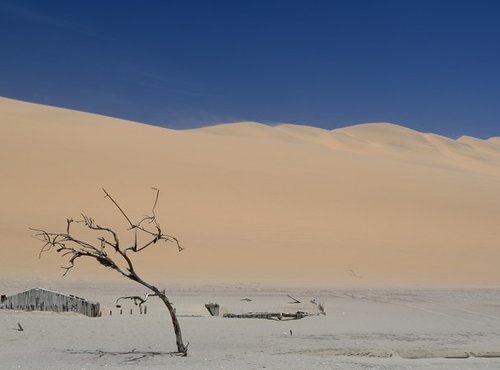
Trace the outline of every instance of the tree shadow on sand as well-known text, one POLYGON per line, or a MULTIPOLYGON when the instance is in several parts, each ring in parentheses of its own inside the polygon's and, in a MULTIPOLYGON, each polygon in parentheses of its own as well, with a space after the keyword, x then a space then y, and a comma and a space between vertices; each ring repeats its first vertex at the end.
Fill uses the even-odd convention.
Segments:
POLYGON ((148 351, 139 351, 135 349, 128 351, 108 351, 96 349, 94 350, 79 350, 67 349, 62 352, 75 355, 85 355, 94 356, 99 359, 109 357, 115 357, 121 360, 122 363, 132 363, 142 361, 140 360, 156 357, 167 356, 172 357, 182 355, 177 352, 170 352, 148 351))

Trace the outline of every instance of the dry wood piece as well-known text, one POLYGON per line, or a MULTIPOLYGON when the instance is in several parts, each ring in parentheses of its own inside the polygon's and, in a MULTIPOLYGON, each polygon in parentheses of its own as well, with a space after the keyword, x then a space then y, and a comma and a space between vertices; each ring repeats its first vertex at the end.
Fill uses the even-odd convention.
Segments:
POLYGON ((301 303, 301 302, 292 296, 290 295, 287 296, 294 301, 290 302, 287 303, 291 304, 296 304, 301 303))
POLYGON ((43 243, 39 256, 48 251, 55 251, 68 259, 68 265, 64 267, 64 276, 74 267, 76 262, 82 257, 93 259, 100 264, 145 287, 151 291, 143 299, 137 296, 121 297, 121 299, 133 299, 135 304, 142 305, 147 299, 148 295, 157 296, 162 300, 169 312, 174 330, 178 353, 184 356, 187 355, 188 344, 184 345, 180 327, 173 305, 166 295, 164 290, 160 289, 144 280, 136 270, 133 261, 133 255, 161 242, 172 242, 180 253, 183 249, 177 238, 171 235, 164 233, 156 217, 155 211, 159 197, 159 189, 153 188, 156 194, 151 213, 147 215, 137 222, 132 222, 123 209, 106 190, 102 189, 106 198, 110 200, 125 219, 133 236, 134 241, 132 245, 125 246, 121 245, 117 232, 108 227, 99 226, 93 218, 83 214, 81 219, 75 221, 71 218, 67 219, 65 232, 48 232, 42 229, 30 229, 35 232, 34 237, 43 243), (97 241, 80 238, 73 233, 72 227, 75 223, 80 224, 98 234, 97 241))
POLYGON ((219 304, 210 302, 211 303, 205 304, 205 305, 211 316, 219 316, 220 311, 220 307, 219 304))
POLYGON ((311 303, 317 306, 319 312, 318 315, 326 315, 325 309, 324 308, 324 304, 320 302, 318 302, 315 298, 310 300, 311 303))
POLYGON ((253 312, 238 314, 227 313, 222 316, 228 318, 245 318, 262 319, 277 320, 281 321, 292 320, 298 320, 311 315, 309 312, 298 311, 294 313, 268 312, 253 312))
MULTIPOLYGON (((142 307, 142 305, 148 300, 149 296, 158 296, 157 294, 153 293, 146 293, 144 298, 143 298, 139 296, 129 296, 119 297, 116 301, 117 304, 119 300, 126 299, 128 299, 133 300, 135 305, 138 305, 141 309, 142 307)), ((115 306, 118 307, 122 307, 118 304, 115 306)))
POLYGON ((123 363, 130 363, 138 362, 146 358, 152 358, 158 356, 173 356, 178 354, 175 352, 167 352, 145 351, 138 351, 135 349, 128 351, 122 351, 124 352, 116 351, 90 350, 76 350, 68 349, 63 352, 78 355, 89 355, 94 356, 98 358, 109 357, 123 357, 123 363))
POLYGON ((18 329, 16 330, 20 331, 24 331, 24 329, 20 323, 17 323, 18 327, 18 329))

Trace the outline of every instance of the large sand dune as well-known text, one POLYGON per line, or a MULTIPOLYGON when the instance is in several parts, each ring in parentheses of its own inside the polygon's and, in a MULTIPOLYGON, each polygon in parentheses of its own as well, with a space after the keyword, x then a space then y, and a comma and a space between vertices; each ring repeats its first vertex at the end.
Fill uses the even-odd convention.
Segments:
MULTIPOLYGON (((455 140, 386 123, 371 123, 329 131, 305 126, 289 125, 268 126, 250 122, 220 125, 194 130, 176 131, 85 113, 0 98, 1 175, 0 190, 0 277, 27 278, 55 277, 61 274, 59 256, 47 254, 38 260, 39 242, 30 238, 28 227, 42 227, 53 230, 64 230, 67 217, 78 217, 81 211, 93 215, 99 223, 126 226, 109 201, 103 198, 100 187, 105 187, 118 199, 130 215, 137 218, 149 211, 154 194, 149 187, 160 187, 162 194, 157 212, 163 226, 180 238, 186 249, 179 255, 172 246, 158 246, 142 259, 150 275, 158 279, 192 279, 237 281, 365 282, 468 283, 500 283, 500 138, 485 140, 465 137, 455 140)), ((73 273, 76 278, 110 274, 89 262, 73 273)))

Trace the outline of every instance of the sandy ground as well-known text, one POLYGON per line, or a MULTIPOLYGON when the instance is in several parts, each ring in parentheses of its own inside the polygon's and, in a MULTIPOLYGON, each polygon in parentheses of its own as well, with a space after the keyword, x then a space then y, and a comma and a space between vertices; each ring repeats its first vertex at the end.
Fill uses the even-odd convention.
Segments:
MULTIPOLYGON (((132 285, 112 284, 102 285, 98 288, 75 283, 69 284, 60 281, 45 287, 101 301, 104 315, 100 318, 88 318, 80 315, 33 312, 0 311, 0 356, 2 369, 86 369, 107 368, 232 369, 439 369, 494 369, 500 367, 500 290, 422 289, 381 289, 268 287, 260 285, 185 285, 172 287, 170 295, 177 308, 185 340, 190 343, 188 358, 173 357, 169 352, 176 348, 170 322, 165 311, 158 301, 148 301, 148 315, 129 314, 130 305, 123 304, 124 315, 120 315, 114 304, 115 297, 143 292, 132 285), (203 304, 217 301, 224 312, 273 311, 294 312, 299 309, 314 312, 314 306, 308 302, 312 297, 324 303, 328 315, 308 317, 301 320, 284 322, 254 319, 233 319, 208 316, 203 304), (289 304, 288 293, 300 299, 303 304, 289 304), (17 331, 17 323, 21 323, 25 330, 17 331), (240 300, 249 297, 250 302, 240 300)), ((2 283, 2 290, 9 294, 31 287, 33 283, 2 283)))

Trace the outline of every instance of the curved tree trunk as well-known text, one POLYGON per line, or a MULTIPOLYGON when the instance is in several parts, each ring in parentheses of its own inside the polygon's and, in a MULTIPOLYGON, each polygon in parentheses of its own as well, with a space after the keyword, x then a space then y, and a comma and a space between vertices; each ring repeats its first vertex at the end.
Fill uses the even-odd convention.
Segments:
POLYGON ((183 343, 182 335, 180 325, 176 315, 176 311, 166 296, 162 293, 160 293, 159 296, 166 306, 170 314, 176 338, 176 343, 178 352, 186 357, 188 348, 183 343))
MULTIPOLYGON (((189 343, 185 346, 183 342, 182 335, 180 325, 176 315, 176 311, 172 304, 169 300, 165 293, 165 290, 160 291, 157 287, 146 282, 138 276, 136 272, 132 270, 129 278, 146 287, 154 293, 153 295, 159 297, 163 302, 167 308, 171 317, 173 327, 176 339, 177 350, 179 354, 183 356, 187 356, 188 347, 189 343)), ((126 297, 129 298, 134 298, 132 297, 126 297)))

